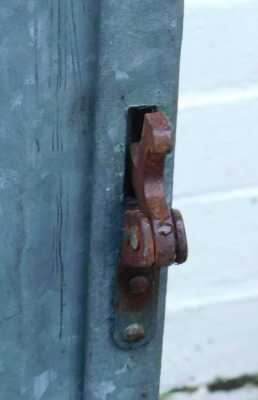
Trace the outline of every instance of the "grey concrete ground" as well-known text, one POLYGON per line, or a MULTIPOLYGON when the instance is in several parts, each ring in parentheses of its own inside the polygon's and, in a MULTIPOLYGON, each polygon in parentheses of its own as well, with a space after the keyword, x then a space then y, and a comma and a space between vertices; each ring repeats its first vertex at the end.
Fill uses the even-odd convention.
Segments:
MULTIPOLYGON (((184 212, 188 232, 190 251, 189 261, 184 267, 170 269, 162 379, 162 392, 177 387, 205 384, 219 377, 232 378, 247 374, 258 375, 258 262, 257 238, 258 234, 258 159, 257 155, 258 141, 258 0, 185 0, 185 24, 182 56, 175 180, 175 205, 184 212)), ((180 394, 170 397, 176 400, 217 399, 258 400, 258 389, 247 387, 236 392, 210 394, 203 389, 193 394, 180 394)))

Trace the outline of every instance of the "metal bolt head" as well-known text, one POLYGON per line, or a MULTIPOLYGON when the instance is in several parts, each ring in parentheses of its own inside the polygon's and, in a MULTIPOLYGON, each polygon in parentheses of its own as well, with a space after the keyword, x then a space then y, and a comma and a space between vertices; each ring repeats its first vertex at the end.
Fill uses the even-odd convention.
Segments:
POLYGON ((137 323, 133 323, 125 328, 123 336, 125 341, 129 343, 132 343, 141 341, 145 336, 145 331, 143 325, 137 323))
POLYGON ((143 276, 136 276, 132 278, 131 278, 129 282, 129 290, 131 294, 138 295, 144 294, 149 290, 150 286, 150 281, 147 277, 143 276))

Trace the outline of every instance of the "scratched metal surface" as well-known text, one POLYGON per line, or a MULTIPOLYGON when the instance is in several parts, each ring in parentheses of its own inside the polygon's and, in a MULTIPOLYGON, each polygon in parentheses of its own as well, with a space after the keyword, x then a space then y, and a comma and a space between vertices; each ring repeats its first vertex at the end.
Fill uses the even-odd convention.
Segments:
MULTIPOLYGON (((128 353, 120 350, 113 344, 110 333, 112 326, 112 288, 121 236, 121 211, 125 132, 125 113, 128 105, 147 104, 160 104, 170 115, 175 126, 183 4, 181 0, 140 0, 106 1, 87 0, 2 0, 0 7, 0 269, 0 399, 53 400, 130 400, 143 399, 158 400, 160 359, 166 280, 166 272, 163 273, 160 301, 159 328, 154 340, 147 347, 128 353)), ((172 168, 170 164, 168 176, 170 180, 172 168)))

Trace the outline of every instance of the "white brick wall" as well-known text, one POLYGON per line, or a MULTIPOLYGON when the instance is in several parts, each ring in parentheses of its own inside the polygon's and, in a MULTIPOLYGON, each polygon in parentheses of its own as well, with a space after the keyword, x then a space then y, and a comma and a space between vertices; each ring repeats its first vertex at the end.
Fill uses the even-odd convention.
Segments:
POLYGON ((208 382, 218 377, 234 377, 246 373, 258 373, 258 137, 258 0, 185 0, 185 23, 181 70, 180 106, 178 125, 175 179, 175 205, 184 213, 188 234, 190 251, 188 264, 170 270, 169 277, 168 295, 162 378, 162 391, 177 386, 208 382))

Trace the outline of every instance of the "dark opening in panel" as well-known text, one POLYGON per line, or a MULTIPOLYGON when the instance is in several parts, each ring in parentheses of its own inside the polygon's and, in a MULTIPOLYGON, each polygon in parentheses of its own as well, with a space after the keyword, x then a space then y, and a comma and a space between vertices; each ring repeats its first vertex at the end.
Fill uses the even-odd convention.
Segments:
POLYGON ((140 106, 136 107, 131 107, 128 109, 127 122, 127 135, 126 150, 125 167, 124 190, 124 198, 126 202, 130 201, 131 202, 135 201, 136 197, 132 185, 132 176, 131 172, 132 166, 130 154, 130 144, 141 141, 141 136, 144 120, 144 116, 148 113, 152 113, 158 111, 157 106, 140 106))

